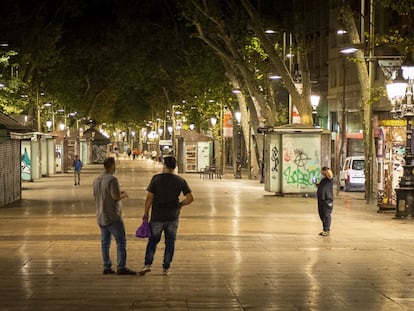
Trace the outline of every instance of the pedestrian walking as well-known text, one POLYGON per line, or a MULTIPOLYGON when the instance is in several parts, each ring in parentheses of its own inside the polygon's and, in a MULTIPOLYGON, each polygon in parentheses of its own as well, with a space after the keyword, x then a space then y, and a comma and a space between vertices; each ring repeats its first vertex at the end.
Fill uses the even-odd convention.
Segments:
POLYGON ((318 234, 324 236, 330 236, 331 216, 333 208, 333 174, 331 170, 327 167, 322 167, 321 173, 323 177, 319 183, 315 180, 314 182, 317 187, 318 212, 321 220, 322 221, 323 231, 318 234))
POLYGON ((111 237, 114 236, 117 246, 117 268, 116 275, 136 275, 136 272, 126 268, 126 239, 125 226, 122 218, 121 207, 121 200, 128 197, 127 193, 120 190, 118 179, 114 175, 116 168, 115 160, 112 156, 104 160, 104 173, 99 176, 94 180, 93 187, 93 193, 96 204, 96 208, 97 222, 100 228, 101 234, 101 247, 104 269, 102 274, 115 274, 115 272, 112 268, 112 262, 110 256, 111 237))
POLYGON ((181 208, 192 203, 194 199, 190 188, 184 178, 173 173, 176 167, 176 159, 173 157, 164 157, 163 172, 153 176, 147 188, 147 194, 145 202, 145 206, 144 217, 148 217, 151 209, 150 225, 151 231, 151 236, 148 241, 145 256, 144 266, 140 273, 142 275, 150 272, 157 246, 161 238, 162 232, 164 232, 165 243, 165 247, 163 265, 163 274, 167 276, 174 254, 176 237, 178 226, 181 208), (180 201, 180 196, 181 193, 186 197, 180 201))
POLYGON ((151 153, 151 157, 154 162, 156 161, 157 157, 157 151, 155 150, 154 149, 151 153))
POLYGON ((80 185, 80 175, 82 167, 82 161, 80 160, 78 155, 75 155, 74 158, 72 167, 73 165, 74 177, 74 185, 80 185))
POLYGON ((116 146, 114 150, 115 151, 116 161, 119 165, 120 162, 120 159, 119 158, 120 152, 118 148, 116 146))

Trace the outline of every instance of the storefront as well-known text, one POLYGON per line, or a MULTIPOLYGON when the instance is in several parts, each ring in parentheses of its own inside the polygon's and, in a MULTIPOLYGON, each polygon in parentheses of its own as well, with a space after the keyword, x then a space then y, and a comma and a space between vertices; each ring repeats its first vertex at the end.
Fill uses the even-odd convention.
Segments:
POLYGON ((395 188, 398 187, 400 179, 403 175, 404 156, 405 152, 406 134, 406 120, 379 120, 377 147, 378 171, 378 206, 380 210, 395 209, 396 205, 396 195, 395 188))

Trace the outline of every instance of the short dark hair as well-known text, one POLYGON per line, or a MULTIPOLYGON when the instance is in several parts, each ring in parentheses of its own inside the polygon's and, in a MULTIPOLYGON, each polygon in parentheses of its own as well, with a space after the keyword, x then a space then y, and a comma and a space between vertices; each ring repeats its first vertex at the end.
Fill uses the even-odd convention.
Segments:
POLYGON ((166 168, 174 170, 176 168, 177 162, 175 158, 176 157, 170 156, 164 158, 164 165, 166 168))
POLYGON ((103 165, 104 163, 104 168, 107 169, 111 168, 115 163, 115 159, 113 157, 109 157, 105 159, 103 165))
POLYGON ((324 166, 323 168, 322 166, 322 171, 325 171, 331 169, 328 167, 324 166))

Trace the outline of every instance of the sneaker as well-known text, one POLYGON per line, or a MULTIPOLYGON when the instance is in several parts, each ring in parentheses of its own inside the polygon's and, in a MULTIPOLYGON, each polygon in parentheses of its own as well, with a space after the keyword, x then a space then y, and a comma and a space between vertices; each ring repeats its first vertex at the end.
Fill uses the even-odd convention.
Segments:
POLYGON ((109 269, 104 269, 103 272, 104 275, 111 274, 115 274, 116 272, 111 268, 109 269))
POLYGON ((140 275, 144 275, 149 272, 151 271, 151 266, 149 265, 145 265, 139 273, 140 275))
POLYGON ((330 234, 330 232, 328 231, 323 231, 318 234, 321 236, 329 236, 330 234))
POLYGON ((121 268, 123 269, 119 269, 117 272, 117 275, 134 275, 138 274, 134 271, 127 268, 121 268))
POLYGON ((168 276, 169 274, 169 270, 167 269, 163 269, 163 274, 164 276, 168 276))

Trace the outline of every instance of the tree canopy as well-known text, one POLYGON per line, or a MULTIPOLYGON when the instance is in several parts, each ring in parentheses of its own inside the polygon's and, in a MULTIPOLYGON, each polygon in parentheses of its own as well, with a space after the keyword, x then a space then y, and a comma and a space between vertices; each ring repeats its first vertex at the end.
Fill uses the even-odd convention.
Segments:
POLYGON ((1 74, 6 86, 0 90, 2 111, 29 113, 30 109, 50 100, 58 108, 103 122, 138 122, 156 115, 187 98, 194 97, 204 93, 209 89, 225 87, 226 81, 221 64, 201 42, 191 37, 192 30, 181 17, 174 2, 161 0, 145 2, 128 0, 54 1, 19 1, 5 0, 0 16, 3 31, 0 41, 8 43, 8 47, 2 50, 1 74), (10 68, 14 68, 15 75, 11 76, 10 68), (17 77, 20 83, 11 83, 17 77))

